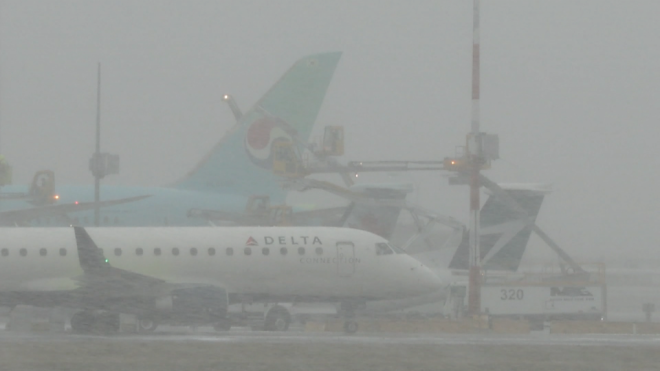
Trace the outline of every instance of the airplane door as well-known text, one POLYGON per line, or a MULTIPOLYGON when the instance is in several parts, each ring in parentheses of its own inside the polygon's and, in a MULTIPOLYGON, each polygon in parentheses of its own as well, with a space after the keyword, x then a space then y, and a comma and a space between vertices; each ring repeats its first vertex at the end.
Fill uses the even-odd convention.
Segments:
POLYGON ((340 277, 348 277, 352 276, 355 271, 354 244, 351 242, 339 242, 336 244, 337 252, 337 272, 340 277))

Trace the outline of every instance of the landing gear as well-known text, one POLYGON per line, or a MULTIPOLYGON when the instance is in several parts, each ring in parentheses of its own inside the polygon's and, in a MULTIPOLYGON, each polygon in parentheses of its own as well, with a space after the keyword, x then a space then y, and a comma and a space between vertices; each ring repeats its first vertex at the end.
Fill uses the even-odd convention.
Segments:
POLYGON ((70 319, 72 331, 79 334, 88 334, 92 332, 92 328, 95 320, 94 312, 85 311, 75 313, 70 319))
POLYGON ((359 305, 359 303, 351 301, 341 302, 340 307, 339 314, 345 318, 344 327, 345 333, 350 334, 356 333, 360 325, 355 321, 356 311, 359 305))
POLYGON ((138 332, 147 333, 153 332, 158 326, 158 323, 154 317, 149 315, 138 316, 138 332))
POLYGON ((224 321, 222 321, 214 323, 213 326, 214 330, 218 332, 223 332, 228 331, 231 329, 231 325, 230 321, 226 320, 224 321))
POLYGON ((88 334, 93 333, 106 335, 118 332, 120 327, 120 319, 118 313, 108 312, 103 312, 97 313, 90 311, 83 311, 74 314, 71 319, 71 325, 73 332, 81 334, 88 334))
POLYGON ((267 312, 265 320, 264 329, 267 331, 287 331, 291 321, 291 316, 286 308, 280 305, 276 305, 267 312))
POLYGON ((344 331, 349 334, 352 334, 358 331, 359 326, 357 322, 353 320, 346 320, 344 324, 344 331))

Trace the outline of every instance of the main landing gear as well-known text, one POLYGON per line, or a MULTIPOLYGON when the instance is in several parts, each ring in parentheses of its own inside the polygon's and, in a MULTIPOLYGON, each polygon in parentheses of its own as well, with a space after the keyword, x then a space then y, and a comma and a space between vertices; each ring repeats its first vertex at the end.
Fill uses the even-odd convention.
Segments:
POLYGON ((158 327, 159 323, 158 322, 153 316, 147 315, 141 315, 143 316, 138 316, 138 332, 146 333, 150 333, 154 331, 158 327))
POLYGON ((264 329, 267 331, 287 331, 291 321, 291 316, 288 310, 284 307, 280 305, 276 305, 270 309, 267 313, 265 318, 264 329))
POLYGON ((80 334, 110 334, 118 332, 120 327, 120 319, 118 313, 104 312, 82 311, 74 314, 71 319, 71 327, 74 332, 80 334))

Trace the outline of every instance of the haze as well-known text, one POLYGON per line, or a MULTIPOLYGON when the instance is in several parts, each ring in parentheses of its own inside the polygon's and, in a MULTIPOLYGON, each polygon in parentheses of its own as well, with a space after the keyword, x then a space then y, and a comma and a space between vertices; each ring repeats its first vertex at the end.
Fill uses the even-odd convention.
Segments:
MULTIPOLYGON (((346 160, 438 160, 453 154, 469 129, 472 20, 470 1, 276 1, 3 1, 0 5, 0 149, 14 167, 14 183, 28 183, 36 170, 54 169, 58 184, 93 183, 86 165, 93 150, 97 61, 102 63, 102 150, 121 155, 121 174, 104 179, 104 184, 161 185, 174 181, 192 167, 235 121, 221 99, 222 94, 231 93, 246 110, 301 56, 322 51, 344 51, 315 128, 317 133, 327 124, 346 126, 346 160)), ((660 5, 657 1, 507 1, 483 1, 481 36, 482 130, 500 135, 502 157, 486 175, 499 182, 540 182, 553 184, 554 191, 544 204, 537 222, 574 255, 592 260, 634 254, 642 259, 648 252, 656 255, 660 178, 656 173, 660 161, 657 92, 660 85, 660 45, 658 20, 660 5)), ((466 187, 450 187, 441 174, 417 174, 360 176, 367 181, 405 181, 417 184, 419 192, 411 200, 466 221, 468 204, 466 187)), ((319 194, 290 196, 291 202, 320 203, 319 194)))

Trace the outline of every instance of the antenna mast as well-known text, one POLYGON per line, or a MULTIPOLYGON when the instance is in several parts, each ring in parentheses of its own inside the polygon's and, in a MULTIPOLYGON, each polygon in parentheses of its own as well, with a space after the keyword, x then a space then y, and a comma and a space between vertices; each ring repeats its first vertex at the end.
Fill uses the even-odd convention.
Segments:
POLYGON ((100 136, 101 125, 101 64, 98 62, 97 85, 96 139, 95 151, 89 163, 89 168, 95 179, 95 183, 94 198, 95 202, 94 213, 94 225, 99 227, 100 221, 100 180, 107 175, 115 174, 119 174, 119 156, 106 153, 101 153, 100 148, 101 134, 100 136))
MULTIPOLYGON (((100 158, 100 131, 101 109, 101 65, 102 64, 98 63, 97 82, 97 101, 96 124, 96 139, 95 152, 94 156, 97 158, 100 158)), ((100 209, 98 205, 100 201, 100 180, 103 175, 98 171, 94 172, 93 170, 95 179, 95 188, 94 195, 95 199, 94 218, 94 225, 99 226, 100 209)))

